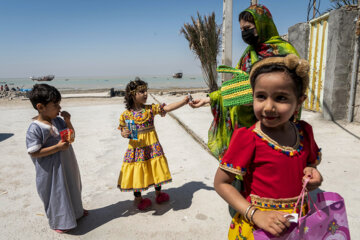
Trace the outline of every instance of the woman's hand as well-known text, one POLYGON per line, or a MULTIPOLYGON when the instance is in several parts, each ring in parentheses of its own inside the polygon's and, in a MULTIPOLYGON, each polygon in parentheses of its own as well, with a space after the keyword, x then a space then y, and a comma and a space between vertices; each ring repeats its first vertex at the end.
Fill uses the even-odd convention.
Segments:
POLYGON ((283 216, 289 213, 287 213, 278 211, 263 211, 259 210, 254 213, 253 217, 253 221, 256 226, 270 233, 275 236, 279 237, 281 234, 285 233, 290 225, 290 222, 283 216))
POLYGON ((309 190, 307 191, 312 191, 318 188, 321 184, 323 180, 323 179, 320 173, 316 168, 312 167, 307 167, 306 168, 305 167, 303 171, 304 175, 303 180, 304 183, 305 179, 310 178, 306 188, 309 190))
POLYGON ((189 105, 193 108, 198 108, 208 103, 210 103, 210 97, 206 97, 208 98, 199 99, 195 99, 191 102, 189 102, 189 105))
POLYGON ((128 138, 130 134, 130 133, 129 129, 125 128, 126 129, 122 129, 121 132, 121 136, 125 138, 128 138))

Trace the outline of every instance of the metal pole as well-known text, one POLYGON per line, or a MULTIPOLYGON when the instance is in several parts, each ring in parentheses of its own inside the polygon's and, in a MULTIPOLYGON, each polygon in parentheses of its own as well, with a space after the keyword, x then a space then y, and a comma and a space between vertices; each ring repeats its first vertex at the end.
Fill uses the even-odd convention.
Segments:
POLYGON ((316 12, 316 0, 314 0, 313 3, 313 18, 315 18, 316 12))
MULTIPOLYGON (((222 37, 222 65, 232 66, 232 34, 233 4, 233 0, 223 0, 223 16, 222 37)), ((228 74, 224 74, 223 72, 222 77, 222 81, 225 81, 230 79, 232 75, 228 74)))

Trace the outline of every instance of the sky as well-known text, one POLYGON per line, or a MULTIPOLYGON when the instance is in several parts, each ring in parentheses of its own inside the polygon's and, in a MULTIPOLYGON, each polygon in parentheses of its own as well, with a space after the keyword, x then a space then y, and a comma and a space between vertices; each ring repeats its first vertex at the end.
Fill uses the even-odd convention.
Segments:
MULTIPOLYGON (((51 0, 0 0, 0 78, 24 77, 51 74, 64 77, 69 76, 109 76, 154 75, 170 75, 175 72, 181 71, 185 74, 192 75, 201 74, 201 65, 199 61, 189 48, 187 40, 179 33, 183 24, 191 21, 191 16, 196 16, 197 12, 204 16, 215 12, 217 24, 222 24, 223 0, 217 0, 63 0, 59 1, 51 0)), ((258 2, 267 6, 272 14, 280 35, 287 33, 288 28, 300 22, 306 22, 308 0, 259 0, 258 2)), ((250 0, 233 0, 233 66, 235 66, 247 45, 242 41, 238 18, 238 14, 249 6, 250 0)), ((320 10, 324 11, 330 7, 330 0, 321 0, 320 10)), ((221 55, 217 60, 221 64, 221 55)))

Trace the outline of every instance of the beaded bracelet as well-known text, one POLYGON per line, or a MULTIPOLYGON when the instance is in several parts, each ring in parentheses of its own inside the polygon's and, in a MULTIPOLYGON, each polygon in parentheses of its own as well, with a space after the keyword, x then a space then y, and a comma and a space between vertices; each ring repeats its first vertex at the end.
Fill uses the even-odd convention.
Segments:
POLYGON ((251 204, 247 207, 247 208, 245 212, 244 216, 247 221, 249 221, 249 218, 247 216, 248 213, 252 206, 253 208, 253 205, 251 204))
POLYGON ((254 208, 250 214, 250 224, 251 222, 254 226, 253 218, 254 214, 257 210, 260 210, 258 208, 254 208))

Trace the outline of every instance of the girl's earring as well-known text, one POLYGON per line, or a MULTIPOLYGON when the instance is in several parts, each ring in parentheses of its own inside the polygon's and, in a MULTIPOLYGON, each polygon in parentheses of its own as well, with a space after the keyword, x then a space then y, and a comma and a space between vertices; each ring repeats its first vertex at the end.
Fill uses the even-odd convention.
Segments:
POLYGON ((298 112, 299 114, 298 110, 295 110, 293 117, 293 122, 296 123, 298 119, 298 112))

